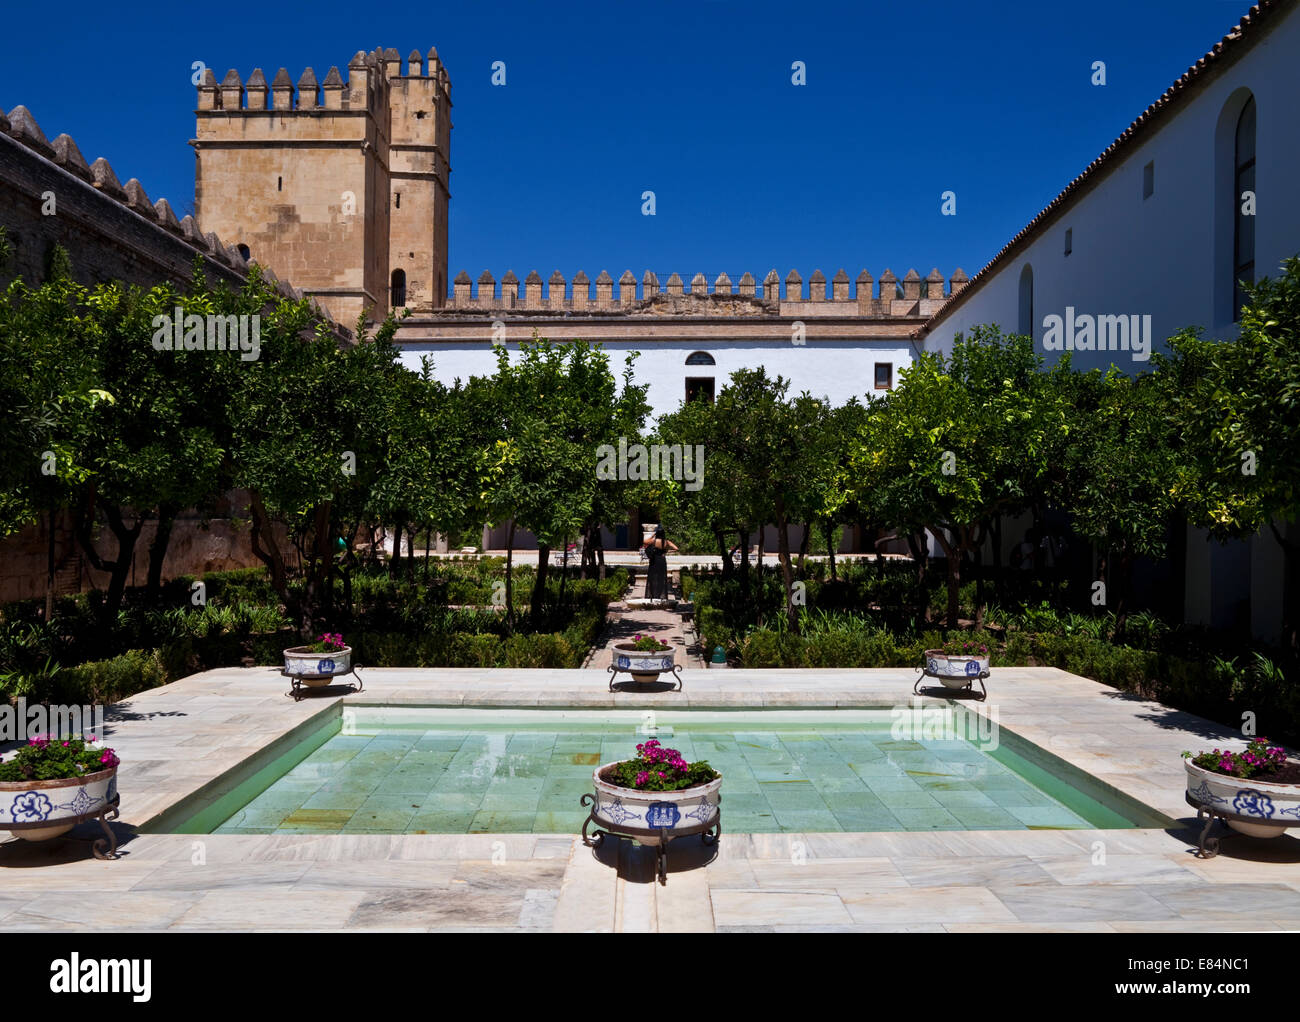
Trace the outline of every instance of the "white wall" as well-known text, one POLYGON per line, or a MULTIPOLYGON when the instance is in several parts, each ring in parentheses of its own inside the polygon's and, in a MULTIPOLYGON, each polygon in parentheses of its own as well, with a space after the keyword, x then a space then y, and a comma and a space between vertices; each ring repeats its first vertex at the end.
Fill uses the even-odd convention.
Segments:
MULTIPOLYGON (((979 324, 997 323, 1008 333, 1019 329, 1019 278, 1026 263, 1034 270, 1035 347, 1042 353, 1043 317, 1064 314, 1067 305, 1085 314, 1150 314, 1157 343, 1186 326, 1204 326, 1208 336, 1232 337, 1231 311, 1222 298, 1231 267, 1216 266, 1216 242, 1232 245, 1232 221, 1221 216, 1228 206, 1215 198, 1231 192, 1232 179, 1216 173, 1216 145, 1225 104, 1232 104, 1224 125, 1230 160, 1231 138, 1243 88, 1253 93, 1257 105, 1256 224, 1256 276, 1276 276, 1281 259, 1300 253, 1300 194, 1294 184, 1300 160, 1300 141, 1296 105, 1300 90, 1300 10, 1293 8, 1276 27, 1226 72, 1205 86, 1150 138, 1133 150, 1024 250, 1008 262, 926 338, 926 350, 950 351, 955 335, 979 324), (1143 167, 1154 161, 1154 193, 1143 199, 1143 167), (1072 229, 1072 255, 1064 255, 1065 229, 1072 229)), ((1082 370, 1114 363, 1127 372, 1144 368, 1125 353, 1074 353, 1074 365, 1082 370)))
MULTIPOLYGON (((611 373, 620 378, 627 351, 641 351, 635 365, 634 382, 650 384, 646 397, 652 408, 651 419, 678 408, 685 396, 685 380, 689 377, 713 377, 716 394, 720 392, 736 369, 764 366, 772 377, 779 374, 792 381, 788 394, 795 396, 806 389, 816 397, 827 397, 835 406, 874 393, 874 367, 877 362, 891 363, 894 381, 897 385, 899 369, 911 364, 913 349, 907 340, 899 338, 876 341, 826 341, 810 339, 800 347, 789 342, 719 341, 690 343, 652 340, 638 345, 627 341, 603 342, 602 347, 609 355, 611 373), (715 366, 686 366, 685 359, 695 351, 705 351, 715 359, 715 366)), ((454 379, 493 375, 496 367, 495 351, 489 343, 434 342, 401 344, 403 363, 418 371, 422 355, 432 355, 436 379, 449 383, 454 379)), ((512 361, 518 359, 518 345, 509 344, 512 361)))

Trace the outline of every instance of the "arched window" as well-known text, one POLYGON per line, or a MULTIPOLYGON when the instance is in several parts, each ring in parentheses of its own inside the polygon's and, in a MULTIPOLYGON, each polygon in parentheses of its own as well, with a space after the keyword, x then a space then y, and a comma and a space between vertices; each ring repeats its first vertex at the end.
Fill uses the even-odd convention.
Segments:
POLYGON ((1035 336, 1034 298, 1033 291, 1033 273, 1031 265, 1027 264, 1022 269, 1019 281, 1019 302, 1018 325, 1017 333, 1031 338, 1035 336))
POLYGON ((243 243, 237 245, 237 249, 246 263, 250 261, 250 247, 243 243))
POLYGON ((1235 217, 1233 268, 1233 321, 1239 321, 1242 307, 1247 298, 1242 282, 1253 283, 1255 278, 1255 218, 1254 211, 1256 132, 1256 105, 1252 96, 1243 108, 1236 125, 1234 144, 1234 185, 1231 201, 1236 209, 1235 217))
POLYGON ((398 268, 391 273, 391 307, 396 308, 404 307, 406 303, 406 276, 404 270, 398 268))
POLYGON ((697 351, 689 355, 684 363, 689 366, 704 365, 712 366, 716 364, 714 358, 706 352, 697 351))

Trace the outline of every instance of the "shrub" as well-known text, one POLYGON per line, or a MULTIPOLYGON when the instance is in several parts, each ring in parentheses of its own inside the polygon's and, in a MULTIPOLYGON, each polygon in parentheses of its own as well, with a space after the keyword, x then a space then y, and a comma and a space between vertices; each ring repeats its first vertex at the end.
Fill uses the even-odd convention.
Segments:
POLYGON ((135 649, 107 660, 89 662, 63 669, 54 680, 51 691, 47 693, 36 693, 35 698, 64 703, 112 703, 140 691, 156 687, 167 682, 166 671, 158 652, 135 649))

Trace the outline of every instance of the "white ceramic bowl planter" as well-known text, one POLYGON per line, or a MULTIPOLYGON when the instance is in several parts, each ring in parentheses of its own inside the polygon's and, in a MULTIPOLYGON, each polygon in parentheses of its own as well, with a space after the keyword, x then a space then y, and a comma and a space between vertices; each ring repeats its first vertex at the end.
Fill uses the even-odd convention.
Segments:
POLYGON ((661 883, 666 881, 666 847, 676 837, 700 834, 707 845, 715 842, 720 834, 721 774, 705 784, 675 791, 645 791, 624 787, 603 778, 618 764, 608 763, 597 768, 593 774, 594 793, 582 796, 582 804, 592 806, 588 819, 583 825, 582 838, 587 845, 600 845, 604 836, 603 831, 629 837, 641 844, 658 848, 657 867, 661 883), (595 824, 598 829, 589 839, 587 832, 588 824, 595 824))
POLYGON ((656 682, 661 674, 668 674, 675 677, 679 691, 683 685, 675 659, 676 648, 671 646, 664 651, 648 651, 636 650, 634 642, 615 643, 612 661, 609 670, 611 674, 609 688, 613 692, 613 682, 619 671, 631 674, 634 681, 641 685, 656 682))
MULTIPOLYGON (((17 837, 27 841, 46 841, 68 833, 77 823, 90 818, 99 818, 111 842, 110 855, 116 846, 116 840, 104 820, 104 816, 115 816, 117 796, 116 780, 117 766, 74 778, 46 780, 0 781, 0 830, 9 830, 17 837)), ((108 842, 95 841, 95 855, 100 858, 100 847, 108 842)))
POLYGON ((920 681, 927 676, 939 680, 944 687, 954 690, 972 688, 977 681, 984 691, 983 697, 988 696, 982 680, 990 674, 990 657, 986 654, 963 654, 947 653, 940 649, 925 650, 921 673, 914 687, 914 692, 919 692, 920 681))
MULTIPOLYGON (((291 679, 291 690, 288 694, 298 701, 304 696, 304 689, 321 689, 332 684, 334 678, 351 673, 354 679, 350 684, 353 692, 363 691, 364 686, 358 670, 360 666, 352 663, 352 647, 343 644, 340 649, 322 652, 314 651, 308 646, 293 647, 283 651, 284 663, 281 674, 291 679)), ((342 643, 342 636, 334 636, 334 642, 342 643)))
POLYGON ((1211 847, 1211 856, 1218 841, 1205 842, 1205 838, 1216 814, 1221 816, 1229 827, 1243 834, 1258 838, 1273 838, 1279 836, 1289 827, 1300 826, 1300 784, 1271 782, 1230 776, 1205 769, 1188 760, 1185 764, 1187 801, 1210 814, 1202 838, 1202 855, 1208 843, 1211 847))
POLYGON ((341 650, 322 653, 311 651, 309 647, 301 646, 287 649, 283 652, 285 673, 302 679, 303 684, 313 688, 329 684, 333 676, 348 673, 351 668, 352 647, 346 646, 341 650))

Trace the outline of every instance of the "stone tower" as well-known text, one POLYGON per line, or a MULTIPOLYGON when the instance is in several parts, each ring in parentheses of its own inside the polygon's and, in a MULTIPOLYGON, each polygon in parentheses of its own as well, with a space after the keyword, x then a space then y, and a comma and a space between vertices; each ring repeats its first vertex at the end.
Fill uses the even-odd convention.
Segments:
POLYGON ((420 313, 444 306, 447 291, 450 109, 450 81, 433 48, 425 61, 417 50, 407 57, 405 74, 396 48, 357 53, 348 65, 346 83, 335 66, 320 84, 309 67, 295 85, 282 67, 269 85, 259 68, 245 81, 232 69, 219 84, 210 69, 198 86, 195 214, 199 222, 320 301, 341 324, 352 326, 363 309, 382 319, 394 302, 420 313))

